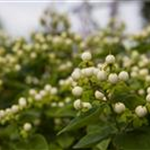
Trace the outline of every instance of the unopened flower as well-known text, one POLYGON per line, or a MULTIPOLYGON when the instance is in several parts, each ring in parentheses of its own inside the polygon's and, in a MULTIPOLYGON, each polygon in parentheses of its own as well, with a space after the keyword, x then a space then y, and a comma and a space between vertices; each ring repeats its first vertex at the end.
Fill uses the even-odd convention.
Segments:
POLYGON ((88 102, 83 102, 82 104, 84 109, 88 110, 92 108, 92 105, 88 102))
POLYGON ((78 80, 81 76, 81 70, 78 68, 76 68, 71 75, 71 76, 73 79, 74 80, 78 80))
POLYGON ((82 74, 87 77, 89 77, 93 75, 93 67, 88 67, 90 68, 85 68, 81 70, 82 74))
POLYGON ((14 113, 16 113, 20 110, 19 109, 18 105, 14 105, 11 107, 11 111, 14 113))
POLYGON ((26 131, 30 131, 32 129, 32 125, 30 123, 26 123, 23 125, 23 129, 26 131))
POLYGON ((88 61, 92 59, 92 56, 90 52, 86 52, 82 53, 81 57, 83 61, 88 61))
POLYGON ((78 100, 75 100, 73 105, 76 110, 78 110, 82 108, 82 103, 80 99, 76 99, 78 100))
POLYGON ((27 104, 27 102, 25 98, 23 97, 22 96, 19 100, 19 104, 21 107, 25 107, 27 104))
POLYGON ((113 84, 116 84, 118 81, 118 77, 116 73, 111 73, 108 78, 108 81, 113 84))
POLYGON ((115 104, 114 107, 114 111, 118 114, 119 114, 125 111, 125 107, 126 108, 124 104, 120 102, 119 102, 115 104))
POLYGON ((135 112, 138 117, 143 117, 147 114, 147 110, 145 106, 142 106, 140 105, 136 107, 135 112))
POLYGON ((112 64, 115 63, 115 59, 114 55, 107 55, 106 60, 105 58, 105 62, 108 64, 112 64))
POLYGON ((99 91, 95 91, 95 95, 96 99, 103 99, 104 98, 104 94, 103 93, 99 91))
POLYGON ((83 92, 83 88, 79 86, 77 86, 73 88, 72 91, 73 95, 76 96, 81 96, 83 92))
POLYGON ((129 78, 129 74, 125 71, 121 71, 118 76, 120 80, 125 81, 127 81, 129 78))
POLYGON ((107 73, 103 70, 99 71, 98 71, 97 75, 97 79, 101 81, 103 81, 107 79, 107 73))
POLYGON ((149 102, 150 102, 150 92, 146 97, 146 101, 149 102))

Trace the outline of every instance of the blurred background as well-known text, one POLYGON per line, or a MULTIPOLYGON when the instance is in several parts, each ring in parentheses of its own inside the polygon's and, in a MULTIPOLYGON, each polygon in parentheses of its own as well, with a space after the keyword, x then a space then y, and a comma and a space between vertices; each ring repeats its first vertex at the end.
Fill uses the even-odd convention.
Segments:
POLYGON ((137 32, 141 30, 144 26, 148 25, 150 18, 150 2, 146 1, 134 0, 100 0, 97 2, 93 2, 89 0, 71 1, 63 0, 63 2, 59 1, 50 1, 44 2, 38 1, 34 2, 34 1, 29 2, 22 1, 18 2, 12 1, 7 2, 7 0, 4 3, 0 2, 0 27, 4 29, 7 33, 13 37, 23 36, 27 37, 32 31, 41 30, 41 25, 40 27, 39 21, 43 13, 47 9, 52 9, 62 13, 67 13, 67 14, 71 20, 72 29, 83 34, 88 34, 88 32, 92 32, 95 28, 100 28, 105 27, 111 17, 117 17, 119 20, 124 21, 127 27, 127 32, 137 32))

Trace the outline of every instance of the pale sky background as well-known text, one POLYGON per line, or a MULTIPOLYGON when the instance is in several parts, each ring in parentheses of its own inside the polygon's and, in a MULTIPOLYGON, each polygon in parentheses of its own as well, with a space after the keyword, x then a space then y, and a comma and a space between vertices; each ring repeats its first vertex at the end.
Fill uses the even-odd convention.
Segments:
MULTIPOLYGON (((8 33, 13 36, 25 36, 29 35, 29 33, 39 28, 39 19, 43 11, 46 8, 50 5, 52 5, 52 3, 51 2, 41 3, 34 2, 34 3, 25 2, 23 3, 15 2, 17 3, 1 3, 0 1, 0 20, 2 21, 3 25, 8 33)), ((132 1, 129 3, 125 2, 120 5, 119 13, 119 17, 120 19, 125 21, 127 25, 128 32, 135 32, 140 30, 142 25, 142 23, 141 25, 142 20, 140 16, 140 6, 138 2, 136 1, 132 1)), ((71 12, 71 11, 74 6, 79 4, 78 2, 74 3, 70 2, 58 2, 53 4, 58 10, 58 11, 67 12, 71 15, 70 16, 73 26, 73 30, 79 31, 78 30, 79 28, 78 23, 75 16, 71 12)), ((101 26, 105 26, 107 24, 109 17, 109 7, 104 6, 99 9, 94 10, 94 15, 101 25, 101 26)))

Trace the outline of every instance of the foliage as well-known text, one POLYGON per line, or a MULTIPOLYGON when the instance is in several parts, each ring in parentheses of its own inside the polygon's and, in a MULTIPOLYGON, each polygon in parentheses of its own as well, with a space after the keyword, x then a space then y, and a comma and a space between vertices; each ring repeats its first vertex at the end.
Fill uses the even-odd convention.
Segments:
POLYGON ((150 111, 150 72, 149 47, 150 29, 149 27, 137 34, 131 35, 124 33, 125 28, 124 24, 112 20, 106 28, 102 29, 96 33, 85 38, 78 34, 71 31, 69 22, 67 18, 54 12, 46 12, 44 17, 51 16, 50 20, 42 19, 42 24, 45 29, 45 31, 31 33, 30 42, 23 38, 13 40, 1 34, 0 41, 4 41, 0 46, 0 96, 0 149, 5 150, 70 150, 74 149, 97 150, 127 150, 131 149, 136 150, 141 150, 150 149, 149 134, 150 119, 149 115, 150 111), (111 23, 115 24, 114 29, 111 30, 111 23), (59 29, 60 24, 64 28, 59 29))

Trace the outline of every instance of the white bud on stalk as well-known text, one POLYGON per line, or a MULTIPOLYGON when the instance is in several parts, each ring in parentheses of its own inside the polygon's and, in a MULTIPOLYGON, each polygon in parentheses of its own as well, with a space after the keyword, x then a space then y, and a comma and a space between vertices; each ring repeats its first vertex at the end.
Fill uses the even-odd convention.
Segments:
POLYGON ((74 80, 78 80, 81 76, 81 70, 78 68, 76 68, 71 75, 71 76, 73 79, 74 80))
POLYGON ((76 110, 78 110, 82 108, 82 103, 80 99, 78 99, 74 101, 73 105, 76 110))
POLYGON ((137 116, 141 118, 142 117, 143 117, 147 114, 147 110, 145 106, 142 106, 140 105, 136 107, 135 112, 137 116))
POLYGON ((23 129, 26 131, 30 131, 32 129, 32 125, 30 123, 26 123, 23 125, 23 129))
POLYGON ((111 73, 108 78, 108 81, 113 84, 116 84, 118 81, 118 77, 116 73, 111 73))
POLYGON ((25 107, 27 104, 27 102, 25 98, 23 97, 22 96, 19 100, 19 104, 21 107, 25 107))
POLYGON ((99 91, 95 91, 95 95, 96 99, 103 99, 104 98, 104 94, 103 93, 99 91))
POLYGON ((107 79, 107 75, 105 71, 103 70, 99 71, 98 71, 97 75, 97 79, 101 81, 103 81, 107 79))
POLYGON ((120 114, 124 112, 126 107, 125 106, 123 103, 119 102, 115 104, 114 107, 114 111, 118 114, 120 114))
POLYGON ((92 105, 88 102, 83 102, 82 104, 84 109, 88 110, 92 108, 92 105))
POLYGON ((83 88, 79 86, 77 86, 72 89, 72 94, 75 96, 81 96, 83 92, 83 88))
POLYGON ((129 78, 129 74, 125 71, 121 71, 118 76, 120 80, 125 81, 127 81, 129 78))
POLYGON ((107 64, 111 64, 115 63, 115 59, 114 55, 107 55, 106 59, 105 57, 105 61, 107 64))
POLYGON ((150 92, 146 97, 146 101, 149 102, 150 102, 150 92))
POLYGON ((90 52, 86 52, 82 53, 81 57, 83 61, 88 61, 92 59, 92 56, 90 52))

